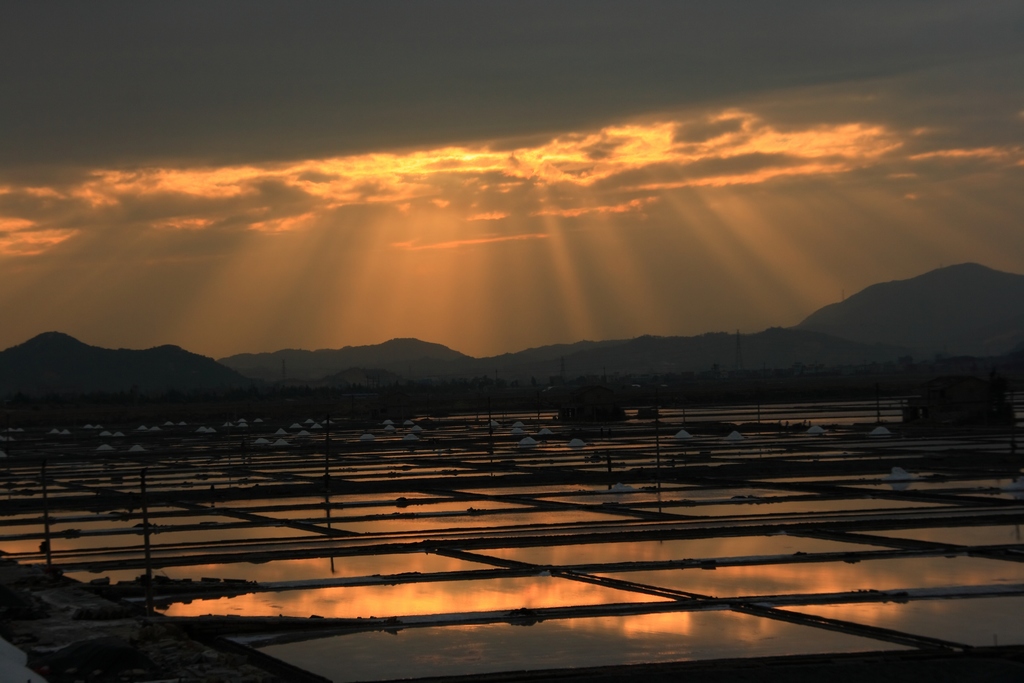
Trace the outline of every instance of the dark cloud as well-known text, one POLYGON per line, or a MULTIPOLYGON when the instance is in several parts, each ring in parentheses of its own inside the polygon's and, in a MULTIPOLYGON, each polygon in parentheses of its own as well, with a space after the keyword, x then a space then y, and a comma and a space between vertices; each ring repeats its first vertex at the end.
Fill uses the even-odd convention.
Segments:
POLYGON ((52 164, 110 165, 182 159, 215 163, 325 156, 344 152, 572 129, 659 109, 741 98, 783 87, 835 83, 1020 55, 1024 38, 1024 5, 1013 0, 900 2, 824 0, 769 2, 569 2, 293 3, 246 0, 242 2, 53 2, 5 3, 0 12, 0 88, 6 105, 0 109, 0 167, 52 164))

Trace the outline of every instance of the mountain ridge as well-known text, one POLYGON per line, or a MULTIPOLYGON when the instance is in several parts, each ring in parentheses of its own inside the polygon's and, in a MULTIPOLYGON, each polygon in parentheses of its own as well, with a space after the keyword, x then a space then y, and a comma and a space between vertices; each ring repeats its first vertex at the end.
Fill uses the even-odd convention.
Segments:
POLYGON ((997 270, 975 263, 963 263, 936 269, 911 278, 873 284, 840 302, 825 306, 812 313, 793 328, 820 332, 864 343, 883 343, 908 347, 919 355, 930 356, 934 354, 990 356, 1005 354, 1024 340, 1024 276, 997 270))
POLYGON ((35 394, 58 393, 124 392, 135 390, 146 392, 213 390, 248 386, 252 381, 209 358, 172 345, 162 345, 143 350, 123 349, 109 349, 90 345, 62 332, 46 332, 0 352, 0 393, 26 392, 35 394))

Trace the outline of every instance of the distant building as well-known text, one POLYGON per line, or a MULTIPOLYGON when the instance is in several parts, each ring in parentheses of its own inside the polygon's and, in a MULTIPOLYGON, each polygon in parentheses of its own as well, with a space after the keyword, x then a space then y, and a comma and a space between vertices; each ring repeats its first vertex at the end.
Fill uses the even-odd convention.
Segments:
POLYGON ((616 402, 614 392, 609 388, 595 385, 580 388, 572 392, 562 404, 559 411, 559 420, 568 422, 579 421, 602 422, 621 420, 625 419, 625 412, 616 402))
POLYGON ((1006 381, 994 374, 989 380, 971 376, 946 376, 933 379, 925 384, 919 397, 909 399, 903 410, 903 422, 925 422, 939 424, 992 424, 1009 423, 1012 413, 1006 398, 1006 381))

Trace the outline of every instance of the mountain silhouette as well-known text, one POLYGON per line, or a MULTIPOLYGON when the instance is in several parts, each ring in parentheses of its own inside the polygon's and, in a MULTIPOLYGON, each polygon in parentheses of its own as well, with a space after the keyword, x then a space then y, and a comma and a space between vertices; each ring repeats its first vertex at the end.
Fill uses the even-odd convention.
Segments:
POLYGON ((1024 342, 1024 275, 1001 272, 975 263, 966 263, 934 270, 913 278, 872 285, 841 302, 825 306, 806 318, 795 329, 820 332, 864 343, 881 343, 908 347, 918 354, 936 354, 987 356, 1004 354, 1024 342))
POLYGON ((251 385, 251 381, 210 358, 189 352, 176 346, 166 345, 144 350, 108 349, 88 345, 66 334, 55 332, 47 332, 0 352, 0 395, 21 391, 29 394, 62 393, 119 392, 135 389, 144 393, 152 392, 208 390, 251 385))
POLYGON ((377 345, 351 346, 335 349, 308 350, 288 349, 265 353, 239 354, 219 359, 220 363, 248 377, 272 381, 285 379, 296 380, 315 380, 353 368, 382 369, 408 376, 416 369, 438 362, 449 362, 471 358, 442 345, 409 338, 398 338, 377 345))
MULTIPOLYGON (((547 380, 549 375, 558 375, 564 362, 566 380, 583 375, 626 374, 655 374, 711 371, 715 366, 724 371, 737 369, 737 335, 720 332, 688 337, 676 336, 644 336, 629 340, 585 347, 573 353, 564 354, 556 360, 540 361, 526 357, 515 363, 516 353, 504 363, 504 372, 514 375, 530 375, 547 380)), ((857 343, 816 332, 778 328, 771 328, 762 332, 741 335, 738 340, 740 369, 752 370, 789 368, 797 364, 835 366, 894 361, 908 350, 895 346, 857 343)), ((477 361, 481 368, 503 357, 477 361)))
MULTIPOLYGON (((377 377, 384 381, 389 377, 450 379, 478 376, 523 380, 535 379, 546 384, 551 377, 564 375, 567 380, 583 375, 622 374, 652 374, 708 371, 717 365, 722 371, 735 369, 737 339, 735 335, 722 332, 690 337, 663 337, 645 336, 629 340, 591 341, 545 346, 483 358, 470 357, 439 345, 411 340, 402 348, 428 350, 432 355, 421 355, 418 359, 393 353, 392 341, 376 346, 330 351, 286 351, 230 357, 220 361, 251 377, 270 379, 276 362, 280 374, 280 359, 285 357, 289 379, 302 372, 304 381, 348 383, 359 376, 377 377), (291 369, 294 362, 301 363, 295 374, 291 369)), ((740 341, 742 363, 746 369, 788 368, 798 363, 831 366, 893 361, 909 352, 905 347, 858 343, 811 331, 772 328, 759 333, 742 335, 740 341)))

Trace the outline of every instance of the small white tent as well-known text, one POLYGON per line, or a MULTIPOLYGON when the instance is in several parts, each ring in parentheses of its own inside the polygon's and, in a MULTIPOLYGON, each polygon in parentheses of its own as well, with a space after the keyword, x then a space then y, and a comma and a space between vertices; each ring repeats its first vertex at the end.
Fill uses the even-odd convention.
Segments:
POLYGON ((737 431, 733 430, 729 435, 725 437, 725 440, 731 442, 738 442, 744 440, 745 437, 737 431))
POLYGON ((681 429, 673 436, 677 440, 687 440, 692 438, 692 436, 686 429, 681 429))

